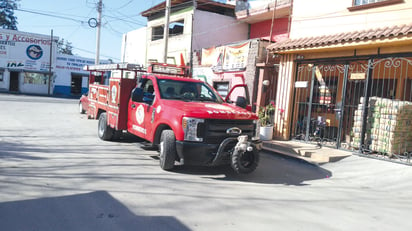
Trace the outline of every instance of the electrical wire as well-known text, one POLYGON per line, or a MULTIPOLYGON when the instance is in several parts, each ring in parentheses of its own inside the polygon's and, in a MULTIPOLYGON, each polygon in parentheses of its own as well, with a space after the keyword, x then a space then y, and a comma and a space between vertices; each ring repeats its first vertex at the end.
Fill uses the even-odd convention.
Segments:
POLYGON ((77 19, 70 17, 62 16, 60 13, 60 15, 48 13, 44 13, 37 11, 26 9, 15 9, 16 11, 20 11, 28 13, 36 14, 39 15, 52 17, 62 19, 73 21, 83 24, 83 23, 87 23, 87 21, 85 21, 77 19))

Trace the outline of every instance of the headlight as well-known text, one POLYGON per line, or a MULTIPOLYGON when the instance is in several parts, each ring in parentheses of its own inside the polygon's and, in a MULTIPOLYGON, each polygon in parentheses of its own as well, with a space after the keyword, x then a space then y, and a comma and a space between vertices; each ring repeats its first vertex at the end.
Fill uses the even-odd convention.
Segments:
POLYGON ((260 124, 258 120, 254 120, 254 128, 255 126, 254 137, 253 135, 252 140, 259 140, 260 138, 260 124))
POLYGON ((202 123, 204 123, 204 119, 200 119, 187 117, 183 117, 182 122, 182 126, 184 133, 184 140, 187 141, 193 141, 202 142, 204 138, 198 137, 198 125, 202 123))

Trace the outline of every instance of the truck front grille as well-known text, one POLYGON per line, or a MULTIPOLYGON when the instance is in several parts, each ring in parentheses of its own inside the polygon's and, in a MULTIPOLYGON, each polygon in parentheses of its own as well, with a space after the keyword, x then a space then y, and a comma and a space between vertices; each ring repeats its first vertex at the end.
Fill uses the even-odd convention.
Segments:
POLYGON ((207 119, 204 124, 200 125, 198 128, 198 137, 202 137, 205 143, 214 144, 219 144, 225 139, 229 137, 236 137, 240 135, 235 135, 227 134, 226 131, 230 128, 234 128, 234 127, 238 128, 242 130, 242 135, 246 135, 250 138, 252 137, 255 130, 255 125, 252 120, 225 120, 211 119, 207 119))

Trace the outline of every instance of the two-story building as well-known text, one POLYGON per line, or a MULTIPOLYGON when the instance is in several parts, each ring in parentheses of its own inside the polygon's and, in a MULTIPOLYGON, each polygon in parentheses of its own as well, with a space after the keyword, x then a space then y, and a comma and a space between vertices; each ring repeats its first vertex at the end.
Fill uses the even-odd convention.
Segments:
MULTIPOLYGON (((182 57, 186 63, 189 63, 195 52, 205 48, 228 43, 247 39, 248 31, 248 25, 237 21, 234 16, 234 10, 235 6, 209 0, 172 0, 171 5, 169 24, 169 31, 167 55, 167 62, 180 64, 182 57)), ((147 62, 162 62, 164 54, 164 40, 165 12, 166 2, 163 2, 141 13, 148 20, 146 34, 146 50, 147 62)))
POLYGON ((412 0, 341 0, 319 1, 294 0, 289 39, 272 44, 268 48, 272 55, 280 59, 279 75, 276 98, 277 106, 283 110, 275 112, 275 137, 282 139, 301 139, 307 141, 321 141, 337 148, 344 148, 405 159, 405 153, 412 152, 412 113, 410 109, 412 102, 412 26, 410 18, 412 11, 412 0))
POLYGON ((54 36, 52 41, 51 35, 44 35, 4 29, 0 29, 0 91, 36 94, 42 94, 46 95, 52 93, 53 89, 52 80, 53 82, 53 69, 55 66, 56 43, 58 38, 54 36))
MULTIPOLYGON (((187 0, 171 1, 171 6, 167 58, 167 62, 179 64, 183 62, 187 64, 192 60, 193 77, 204 79, 220 91, 222 97, 226 95, 231 87, 237 84, 247 84, 251 95, 250 101, 257 107, 268 103, 270 98, 274 98, 277 80, 276 60, 269 56, 266 47, 272 42, 282 41, 288 37, 290 21, 291 0, 280 0, 275 3, 268 1, 255 1, 258 3, 244 4, 240 1, 228 1, 224 3, 208 0, 191 1, 187 0), (268 80, 269 86, 262 86, 263 80, 268 80)), ((145 63, 163 61, 165 41, 163 37, 164 30, 166 2, 163 2, 141 13, 149 19, 147 27, 125 34, 123 41, 123 61, 141 61, 145 57, 145 63), (142 43, 145 36, 146 44, 142 43), (142 35, 146 30, 146 36, 142 35)))

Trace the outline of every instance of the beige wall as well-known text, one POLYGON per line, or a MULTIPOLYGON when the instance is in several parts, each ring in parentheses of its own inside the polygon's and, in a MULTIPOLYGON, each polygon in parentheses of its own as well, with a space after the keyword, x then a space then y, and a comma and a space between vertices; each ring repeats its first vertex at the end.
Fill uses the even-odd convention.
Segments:
POLYGON ((412 7, 412 0, 406 0, 402 3, 392 5, 353 11, 347 9, 352 6, 352 0, 294 0, 291 33, 290 38, 294 39, 296 38, 335 34, 360 30, 364 30, 411 23, 412 7))

